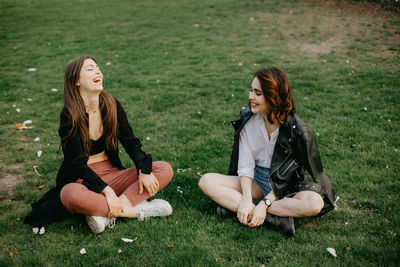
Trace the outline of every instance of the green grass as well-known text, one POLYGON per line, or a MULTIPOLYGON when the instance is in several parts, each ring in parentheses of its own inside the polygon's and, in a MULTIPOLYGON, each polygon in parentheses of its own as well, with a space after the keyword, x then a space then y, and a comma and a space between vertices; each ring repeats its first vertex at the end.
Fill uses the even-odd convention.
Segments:
MULTIPOLYGON (((1 189, 0 216, 0 266, 74 266, 79 265, 136 266, 169 265, 222 266, 226 265, 249 266, 289 266, 314 265, 333 266, 398 265, 400 258, 399 240, 400 220, 399 212, 400 128, 399 116, 400 108, 400 18, 398 14, 378 10, 377 14, 358 12, 357 4, 324 4, 296 1, 175 0, 171 1, 90 1, 0 0, 0 178, 7 174, 24 175, 25 179, 10 193, 1 189), (174 208, 173 216, 140 222, 136 220, 118 220, 115 228, 98 235, 91 234, 81 217, 49 225, 44 236, 33 235, 31 227, 22 223, 30 209, 29 205, 55 185, 55 178, 62 159, 57 132, 62 101, 63 73, 68 62, 77 56, 88 54, 96 58, 105 76, 105 89, 122 102, 137 136, 141 138, 145 151, 151 152, 155 160, 165 160, 171 163, 175 171, 174 180, 157 196, 170 201, 174 208), (215 215, 215 204, 202 194, 197 185, 200 175, 209 172, 227 173, 233 134, 230 121, 237 118, 240 107, 246 104, 248 88, 255 70, 271 65, 278 66, 286 72, 293 85, 298 114, 318 133, 317 139, 325 171, 337 189, 339 209, 318 219, 310 218, 296 220, 296 239, 288 239, 278 232, 263 228, 251 229, 242 226, 234 219, 221 219, 215 215), (33 120, 32 129, 17 132, 14 125, 29 119, 33 120), (327 246, 335 248, 339 257, 333 258, 326 250, 327 246), (133 243, 123 243, 120 237, 137 238, 133 243), (38 177, 33 170, 35 164, 43 177, 38 177), (38 149, 43 150, 42 158, 35 157, 38 149), (81 248, 86 248, 86 255, 79 254, 81 248), (37 68, 37 72, 28 72, 27 68, 37 68), (32 142, 39 135, 41 142, 32 142)), ((125 167, 133 166, 126 153, 120 153, 125 167)))

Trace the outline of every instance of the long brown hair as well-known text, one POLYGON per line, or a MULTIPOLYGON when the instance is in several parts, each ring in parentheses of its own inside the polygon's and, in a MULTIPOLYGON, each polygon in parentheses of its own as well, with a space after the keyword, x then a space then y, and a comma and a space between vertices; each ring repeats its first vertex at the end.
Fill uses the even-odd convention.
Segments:
POLYGON ((295 112, 295 103, 292 91, 293 91, 292 87, 286 75, 283 71, 278 68, 274 67, 268 67, 270 68, 258 70, 253 76, 258 78, 261 84, 262 90, 268 104, 269 110, 267 117, 269 122, 273 124, 275 123, 282 124, 284 123, 284 121, 289 114, 293 115, 295 112))
MULTIPOLYGON (((85 106, 79 92, 79 88, 77 84, 83 64, 86 59, 91 59, 96 62, 95 58, 88 56, 82 56, 74 59, 67 65, 64 77, 64 105, 69 111, 72 121, 72 127, 69 133, 61 140, 61 143, 64 147, 68 141, 72 136, 79 135, 82 141, 86 158, 88 158, 90 154, 91 145, 87 118, 85 106)), ((116 103, 114 98, 109 94, 104 91, 102 91, 99 96, 99 104, 102 117, 103 135, 105 138, 106 146, 107 150, 117 150, 118 143, 117 138, 118 133, 117 116, 116 103)))

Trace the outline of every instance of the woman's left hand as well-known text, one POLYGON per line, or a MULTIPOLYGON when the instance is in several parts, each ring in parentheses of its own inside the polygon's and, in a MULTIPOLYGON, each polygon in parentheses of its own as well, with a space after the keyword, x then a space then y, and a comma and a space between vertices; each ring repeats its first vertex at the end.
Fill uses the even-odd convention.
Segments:
POLYGON ((141 195, 143 191, 143 187, 145 187, 148 192, 149 192, 150 196, 154 196, 159 190, 159 183, 153 173, 147 174, 143 174, 140 170, 139 177, 139 192, 141 195))
POLYGON ((249 224, 247 225, 250 227, 254 227, 262 225, 264 223, 266 216, 266 206, 264 202, 263 201, 259 201, 261 202, 253 209, 253 216, 249 224))

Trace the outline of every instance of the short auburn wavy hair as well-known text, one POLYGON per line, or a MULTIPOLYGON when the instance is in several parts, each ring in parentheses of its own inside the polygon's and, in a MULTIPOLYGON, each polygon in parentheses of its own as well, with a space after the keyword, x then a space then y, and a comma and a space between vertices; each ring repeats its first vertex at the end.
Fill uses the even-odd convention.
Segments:
POLYGON ((268 67, 270 68, 258 70, 253 76, 258 78, 261 84, 262 90, 268 104, 269 110, 267 117, 269 122, 273 124, 283 124, 287 116, 295 114, 295 103, 294 98, 292 93, 293 89, 286 75, 283 71, 278 68, 274 67, 268 67))

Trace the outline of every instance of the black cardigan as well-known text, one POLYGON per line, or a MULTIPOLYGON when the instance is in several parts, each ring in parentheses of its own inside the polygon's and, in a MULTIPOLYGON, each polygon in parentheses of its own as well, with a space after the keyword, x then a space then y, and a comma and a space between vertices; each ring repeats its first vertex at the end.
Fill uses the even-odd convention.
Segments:
MULTIPOLYGON (((60 196, 60 192, 63 186, 69 183, 74 182, 79 178, 83 179, 83 184, 90 190, 98 193, 104 189, 107 185, 87 164, 87 159, 84 154, 84 148, 78 130, 77 133, 71 137, 63 147, 64 159, 57 175, 56 182, 56 187, 47 192, 40 200, 31 205, 33 210, 26 216, 25 221, 35 227, 39 227, 70 216, 70 214, 61 203, 60 196)), ((141 169, 142 173, 149 174, 152 169, 152 159, 150 154, 146 154, 141 148, 141 142, 134 134, 126 116, 126 114, 121 104, 115 98, 117 111, 118 131, 118 139, 136 166, 138 171, 141 169)), ((60 138, 64 137, 70 132, 72 125, 72 120, 70 115, 68 109, 64 107, 60 115, 60 123, 59 132, 60 138)), ((118 150, 105 150, 111 164, 119 169, 124 169, 118 155, 118 150)), ((88 124, 88 114, 86 122, 88 124)), ((104 115, 102 110, 102 117, 104 115)))

